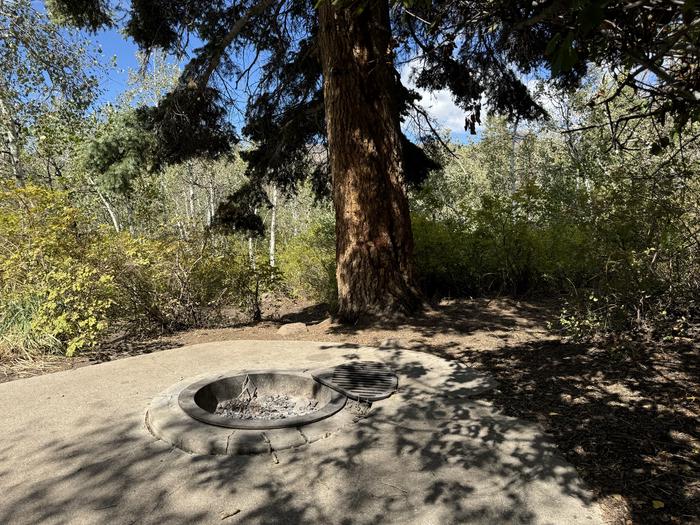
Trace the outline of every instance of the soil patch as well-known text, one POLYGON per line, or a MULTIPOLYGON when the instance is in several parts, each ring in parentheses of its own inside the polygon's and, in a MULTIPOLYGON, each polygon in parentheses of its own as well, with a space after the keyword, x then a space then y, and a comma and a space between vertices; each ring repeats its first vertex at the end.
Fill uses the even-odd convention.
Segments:
POLYGON ((653 523, 700 524, 700 353, 693 341, 679 341, 665 345, 639 345, 631 349, 614 350, 550 341, 511 346, 490 352, 466 350, 459 357, 476 368, 490 372, 499 380, 500 388, 486 395, 507 414, 536 421, 551 435, 566 458, 572 463, 606 508, 608 521, 617 524, 649 524, 653 523))

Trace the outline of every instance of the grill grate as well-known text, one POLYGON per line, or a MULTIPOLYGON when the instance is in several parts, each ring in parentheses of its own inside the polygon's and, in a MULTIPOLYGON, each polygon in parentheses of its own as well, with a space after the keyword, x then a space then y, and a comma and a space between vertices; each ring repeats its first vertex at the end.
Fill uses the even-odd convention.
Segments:
POLYGON ((398 379, 395 373, 383 363, 368 361, 358 361, 344 364, 312 373, 313 377, 321 383, 342 393, 348 397, 360 401, 375 401, 387 398, 396 391, 398 384, 398 379))

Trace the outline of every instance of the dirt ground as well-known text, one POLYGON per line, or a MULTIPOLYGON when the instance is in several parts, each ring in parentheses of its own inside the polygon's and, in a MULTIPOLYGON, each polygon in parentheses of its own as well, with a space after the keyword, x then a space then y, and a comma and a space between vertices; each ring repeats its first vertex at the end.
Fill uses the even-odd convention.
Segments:
POLYGON ((224 327, 192 330, 146 340, 119 339, 98 352, 70 360, 63 358, 45 358, 32 362, 0 364, 0 382, 119 358, 197 343, 235 339, 336 341, 376 345, 391 339, 417 350, 439 354, 489 372, 499 380, 499 387, 486 396, 507 414, 535 421, 556 440, 563 454, 576 468, 606 509, 608 521, 615 524, 645 523, 700 524, 700 346, 697 341, 679 339, 666 344, 643 344, 613 349, 567 343, 548 331, 547 322, 556 319, 557 307, 550 302, 531 302, 500 298, 444 301, 419 317, 386 322, 346 326, 334 322, 323 305, 310 305, 282 300, 268 304, 264 315, 267 320, 256 324, 232 324, 224 327), (291 323, 305 323, 286 335, 280 332, 280 326, 291 323))

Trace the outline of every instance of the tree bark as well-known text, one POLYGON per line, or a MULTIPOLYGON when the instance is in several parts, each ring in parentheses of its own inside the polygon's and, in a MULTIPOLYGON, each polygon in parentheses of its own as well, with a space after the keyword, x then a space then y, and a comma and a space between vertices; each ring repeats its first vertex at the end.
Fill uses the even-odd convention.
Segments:
POLYGON ((336 222, 336 274, 339 298, 339 315, 352 321, 364 315, 382 315, 415 310, 422 302, 414 282, 411 262, 413 243, 409 211, 404 182, 399 113, 396 98, 398 75, 393 65, 388 1, 366 2, 362 13, 353 8, 334 7, 331 1, 323 1, 319 7, 319 40, 324 80, 324 100, 336 222))
POLYGON ((24 186, 26 178, 20 155, 19 130, 8 104, 0 97, 0 114, 5 122, 6 129, 5 134, 5 140, 7 147, 12 173, 16 181, 19 186, 24 186))
POLYGON ((121 228, 115 211, 113 207, 109 201, 106 197, 101 191, 95 181, 92 177, 88 177, 88 182, 96 192, 101 201, 105 208, 112 222, 114 228, 117 233, 121 232, 121 228))
POLYGON ((271 213, 270 228, 269 251, 269 258, 270 266, 275 267, 276 237, 276 227, 277 205, 277 187, 273 185, 271 191, 271 213))
POLYGON ((207 221, 206 223, 208 227, 212 226, 215 214, 216 208, 215 199, 215 181, 213 175, 208 186, 208 204, 207 221))

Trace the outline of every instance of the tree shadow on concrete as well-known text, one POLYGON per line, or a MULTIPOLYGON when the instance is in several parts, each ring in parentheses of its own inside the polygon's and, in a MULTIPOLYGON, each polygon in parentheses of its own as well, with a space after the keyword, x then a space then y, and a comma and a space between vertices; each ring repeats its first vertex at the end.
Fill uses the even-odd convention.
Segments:
POLYGON ((7 486, 0 510, 0 523, 204 523, 336 523, 341 525, 380 523, 572 523, 587 522, 588 495, 573 469, 557 456, 556 447, 531 424, 496 413, 489 404, 469 397, 481 391, 478 379, 466 368, 454 366, 446 377, 436 377, 428 366, 402 358, 402 349, 387 349, 385 361, 406 379, 391 403, 377 404, 366 418, 328 438, 297 449, 250 456, 198 456, 186 454, 155 439, 145 430, 141 413, 125 421, 85 418, 85 431, 76 428, 72 436, 57 436, 32 446, 29 434, 0 449, 1 464, 22 465, 24 483, 7 486))
POLYGON ((631 517, 633 523, 700 523, 700 362, 700 349, 694 344, 654 345, 648 344, 615 351, 580 345, 555 343, 550 341, 511 346, 489 352, 464 351, 461 360, 474 368, 493 374, 499 382, 499 388, 485 395, 507 414, 539 422, 553 438, 566 458, 575 465, 583 478, 610 510, 611 517, 622 520, 631 517))

